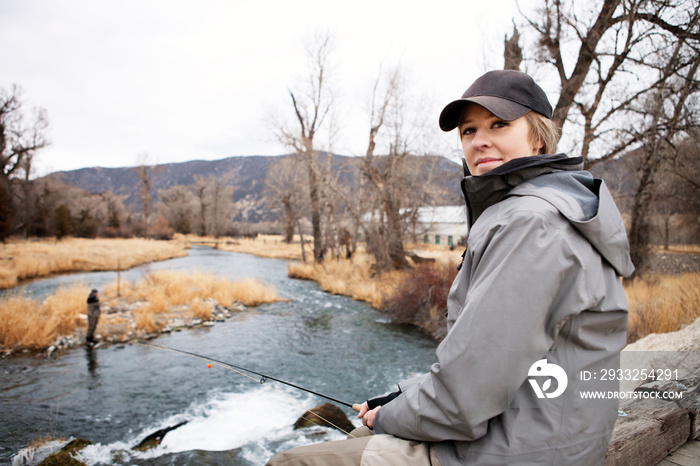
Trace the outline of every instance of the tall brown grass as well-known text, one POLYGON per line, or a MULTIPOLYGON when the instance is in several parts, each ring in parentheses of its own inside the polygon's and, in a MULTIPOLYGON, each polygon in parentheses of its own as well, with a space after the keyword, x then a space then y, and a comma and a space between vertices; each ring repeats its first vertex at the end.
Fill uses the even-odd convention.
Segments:
POLYGON ((348 296, 368 303, 375 308, 382 308, 384 296, 392 292, 404 275, 405 271, 394 271, 377 274, 372 269, 373 260, 368 256, 360 252, 351 260, 346 259, 336 260, 328 260, 321 264, 293 263, 288 264, 288 277, 313 280, 319 283, 321 289, 330 293, 348 296))
MULTIPOLYGON (((245 279, 238 281, 233 281, 226 278, 219 278, 213 274, 198 272, 188 273, 168 271, 158 271, 147 275, 136 284, 122 283, 120 287, 120 297, 127 298, 137 301, 147 301, 152 313, 158 313, 177 305, 188 305, 198 299, 211 298, 224 306, 228 306, 237 301, 249 306, 256 306, 261 304, 274 302, 278 300, 276 288, 254 279, 245 279)), ((113 282, 104 288, 104 295, 109 299, 117 299, 117 283, 113 282)))
POLYGON ((694 244, 670 244, 668 250, 664 250, 662 246, 656 246, 652 247, 652 251, 659 253, 668 253, 691 254, 700 255, 700 245, 694 244))
POLYGON ((160 241, 141 239, 99 239, 67 238, 59 241, 53 240, 38 241, 14 240, 0 245, 0 288, 8 288, 16 286, 20 280, 60 273, 78 271, 123 270, 142 264, 186 255, 186 242, 160 241))
POLYGON ((649 276, 625 286, 626 293, 630 309, 628 329, 628 344, 651 333, 666 333, 678 330, 684 325, 692 323, 700 316, 700 273, 687 273, 679 275, 667 275, 649 276))
POLYGON ((79 285, 58 289, 56 293, 46 298, 43 303, 17 296, 4 300, 0 309, 0 347, 6 349, 12 349, 16 347, 34 349, 40 349, 49 346, 57 336, 68 335, 85 320, 79 316, 86 311, 86 305, 87 287, 79 285))
POLYGON ((204 301, 198 299, 191 303, 188 309, 188 313, 191 317, 198 318, 204 320, 210 320, 212 317, 212 306, 204 301))
MULTIPOLYGON (((178 241, 193 244, 203 244, 211 246, 221 250, 250 254, 262 257, 277 258, 295 260, 301 260, 301 248, 299 236, 295 235, 292 243, 286 243, 281 235, 259 235, 254 238, 223 238, 205 237, 194 235, 186 235, 176 234, 175 237, 178 241)), ((306 245, 307 254, 312 254, 311 250, 312 246, 311 238, 305 235, 304 238, 306 245)))
MULTIPOLYGON (((112 337, 120 341, 127 339, 131 332, 156 333, 164 329, 173 318, 196 318, 207 320, 212 318, 213 301, 223 306, 230 306, 235 302, 241 302, 250 307, 279 300, 275 288, 253 279, 234 281, 199 272, 189 274, 181 272, 159 271, 145 276, 142 280, 134 284, 113 282, 102 290, 102 300, 112 308, 124 310, 117 314, 102 314, 96 332, 104 337, 112 337)), ((62 288, 40 302, 14 296, 0 302, 0 348, 7 349, 23 348, 40 349, 48 347, 60 336, 74 335, 81 336, 86 327, 86 299, 90 289, 85 285, 76 285, 69 288, 62 288)))

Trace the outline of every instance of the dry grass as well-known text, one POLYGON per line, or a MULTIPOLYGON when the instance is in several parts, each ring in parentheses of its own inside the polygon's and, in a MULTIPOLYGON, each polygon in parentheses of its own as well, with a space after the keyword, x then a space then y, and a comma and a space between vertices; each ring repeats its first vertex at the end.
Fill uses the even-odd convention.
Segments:
POLYGON ((191 303, 188 309, 188 313, 190 317, 197 318, 204 320, 210 320, 212 317, 212 309, 211 305, 202 300, 196 300, 191 303))
MULTIPOLYGON (((157 333, 164 329, 173 318, 197 318, 203 320, 211 320, 215 302, 226 307, 238 302, 251 306, 279 301, 275 288, 256 280, 249 279, 236 282, 210 274, 196 272, 191 274, 161 271, 146 276, 136 284, 121 283, 119 296, 117 296, 117 283, 113 282, 103 289, 102 300, 112 308, 125 311, 114 314, 102 314, 95 334, 122 342, 137 333, 157 333)), ((70 335, 82 336, 86 327, 86 299, 90 288, 84 285, 76 285, 69 288, 62 288, 41 303, 25 298, 13 297, 3 300, 0 309, 0 348, 7 349, 25 348, 40 349, 50 346, 58 337, 70 335)))
POLYGON ((456 246, 452 249, 448 246, 444 245, 424 244, 417 244, 415 245, 407 245, 406 250, 414 253, 423 258, 431 258, 442 264, 450 264, 461 261, 461 256, 464 250, 464 246, 456 246))
POLYGON ((662 246, 654 246, 652 249, 653 252, 658 253, 692 254, 696 255, 700 255, 700 245, 690 244, 670 244, 668 250, 664 250, 662 246))
MULTIPOLYGON (((198 299, 211 298, 222 305, 228 306, 237 301, 249 306, 256 306, 261 304, 274 302, 278 300, 275 287, 253 279, 234 281, 224 278, 219 278, 212 274, 197 272, 190 274, 180 272, 159 271, 149 274, 136 284, 122 283, 120 292, 120 296, 135 301, 148 301, 146 306, 151 313, 160 313, 169 310, 172 306, 183 305, 189 305, 198 299)), ((113 282, 105 288, 103 293, 107 299, 117 299, 117 283, 113 282)))
POLYGON ((127 269, 144 263, 162 260, 186 255, 186 243, 180 242, 139 239, 99 239, 67 238, 59 241, 53 240, 38 241, 14 240, 0 245, 0 288, 8 288, 16 286, 20 280, 44 276, 52 274, 79 271, 93 271, 127 269))
POLYGON ((80 316, 86 312, 85 302, 88 290, 85 286, 77 285, 67 288, 59 288, 55 294, 48 297, 40 304, 36 301, 20 297, 12 297, 3 301, 0 310, 0 347, 6 349, 21 348, 38 349, 48 347, 57 337, 72 333, 76 327, 83 325, 86 320, 80 316))
POLYGON ((133 314, 135 324, 135 328, 141 330, 146 333, 156 333, 160 331, 165 324, 159 324, 154 317, 153 313, 149 312, 149 309, 140 308, 135 310, 133 314))
POLYGON ((250 279, 245 279, 240 281, 230 282, 230 286, 223 286, 219 287, 212 293, 212 297, 220 302, 228 302, 239 301, 249 306, 256 306, 262 304, 278 301, 276 290, 274 286, 264 284, 258 280, 250 279))
POLYGON ((700 315, 700 273, 688 273, 679 275, 670 275, 650 276, 644 279, 625 286, 625 291, 628 299, 630 310, 628 330, 628 343, 633 342, 651 333, 666 333, 679 330, 683 325, 693 323, 700 315))
POLYGON ((374 274, 371 268, 372 262, 370 257, 360 252, 351 260, 343 259, 339 261, 335 260, 327 260, 322 264, 290 263, 288 267, 288 275, 293 278, 297 278, 313 280, 318 282, 322 290, 335 294, 345 295, 368 303, 373 307, 380 309, 383 307, 383 299, 392 292, 403 277, 405 273, 400 271, 385 272, 380 275, 374 274))
MULTIPOLYGON (((299 236, 295 234, 294 241, 290 244, 285 243, 281 235, 259 235, 255 238, 222 238, 216 239, 212 237, 203 237, 192 235, 178 235, 174 235, 178 241, 190 244, 203 244, 212 246, 225 251, 244 253, 255 255, 261 257, 275 258, 295 260, 301 260, 301 246, 299 240, 299 236)), ((305 245, 307 256, 312 256, 313 244, 311 238, 305 235, 305 245)))

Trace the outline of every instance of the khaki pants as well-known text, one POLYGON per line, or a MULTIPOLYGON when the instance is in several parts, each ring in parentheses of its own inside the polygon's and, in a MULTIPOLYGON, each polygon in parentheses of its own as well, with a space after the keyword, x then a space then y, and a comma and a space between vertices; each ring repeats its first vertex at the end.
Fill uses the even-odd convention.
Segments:
POLYGON ((323 465, 344 466, 440 466, 433 445, 429 443, 404 440, 393 436, 384 434, 372 435, 370 430, 364 426, 352 431, 351 436, 346 440, 320 443, 296 448, 275 455, 266 465, 271 466, 319 466, 323 465))

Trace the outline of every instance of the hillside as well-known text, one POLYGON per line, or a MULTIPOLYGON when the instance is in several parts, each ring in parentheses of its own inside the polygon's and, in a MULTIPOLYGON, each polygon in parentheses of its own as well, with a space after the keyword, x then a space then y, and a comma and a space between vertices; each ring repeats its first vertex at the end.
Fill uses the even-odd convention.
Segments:
MULTIPOLYGON (((168 163, 155 166, 153 179, 152 198, 157 202, 159 190, 178 185, 193 185, 195 175, 217 175, 232 174, 235 181, 233 198, 237 207, 235 220, 253 222, 274 220, 273 215, 264 206, 264 190, 266 174, 271 165, 290 154, 280 156, 240 156, 211 161, 197 160, 179 163, 168 163)), ((125 204, 139 211, 139 181, 133 169, 128 167, 116 168, 90 167, 76 170, 55 172, 47 176, 47 178, 77 187, 93 193, 112 191, 115 195, 124 196, 125 204)), ((459 183, 461 175, 461 166, 441 156, 411 157, 410 163, 416 164, 427 177, 431 166, 433 171, 433 187, 439 192, 445 192, 439 200, 440 204, 447 205, 461 202, 459 183), (449 186, 445 190, 445 181, 449 186)), ((343 182, 351 182, 350 173, 358 168, 362 159, 332 154, 331 169, 343 182)))

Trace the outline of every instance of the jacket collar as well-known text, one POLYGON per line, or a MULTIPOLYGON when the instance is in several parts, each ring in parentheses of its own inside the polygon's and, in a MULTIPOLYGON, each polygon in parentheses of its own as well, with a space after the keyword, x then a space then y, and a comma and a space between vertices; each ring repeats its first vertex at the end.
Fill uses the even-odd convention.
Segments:
POLYGON ((461 181, 461 187, 466 201, 468 222, 470 228, 487 208, 503 200, 514 187, 528 180, 541 175, 561 171, 581 170, 583 165, 581 157, 570 158, 564 154, 556 154, 552 155, 539 155, 514 159, 482 175, 475 176, 468 175, 465 167, 465 176, 461 181))

